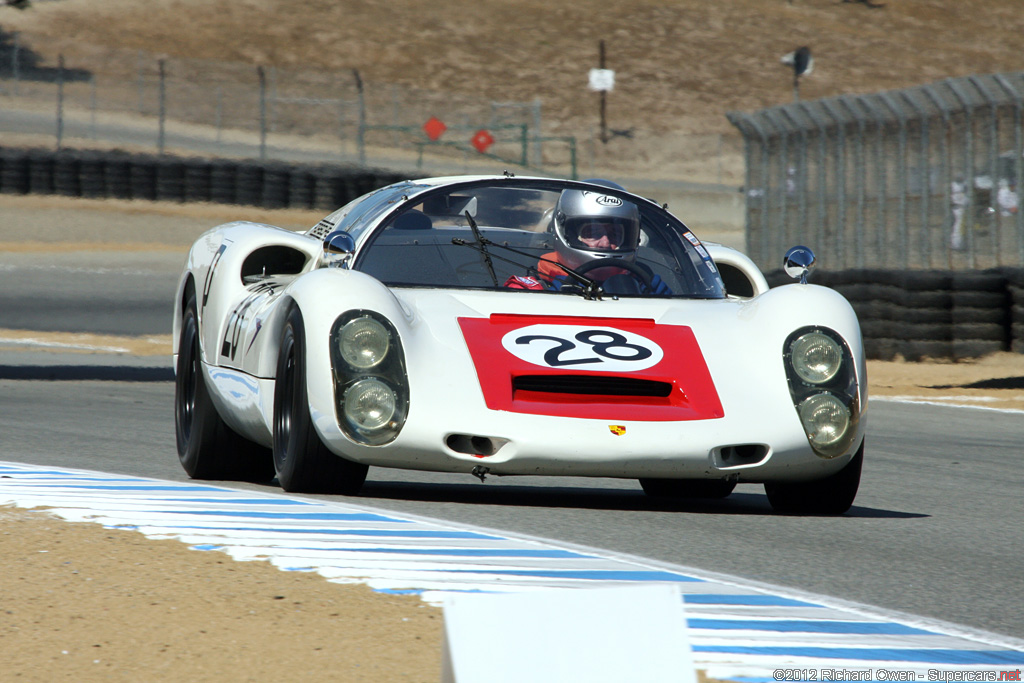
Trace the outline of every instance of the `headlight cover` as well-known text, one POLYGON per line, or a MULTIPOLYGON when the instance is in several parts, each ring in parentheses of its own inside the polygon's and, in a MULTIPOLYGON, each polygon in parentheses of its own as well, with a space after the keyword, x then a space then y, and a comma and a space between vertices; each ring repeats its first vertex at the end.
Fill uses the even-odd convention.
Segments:
POLYGON ((840 335, 831 329, 822 327, 806 327, 795 331, 787 338, 783 348, 783 357, 792 398, 809 443, 816 454, 823 458, 833 458, 844 454, 851 448, 860 415, 859 396, 855 367, 849 347, 840 335))
POLYGON ((839 399, 831 394, 825 393, 812 395, 801 402, 798 407, 798 412, 805 428, 812 447, 820 451, 827 451, 834 448, 836 444, 841 443, 850 426, 850 412, 846 405, 839 399))
POLYGON ((342 400, 344 416, 353 429, 372 432, 386 426, 395 414, 396 406, 396 394, 387 384, 375 378, 360 379, 346 389, 342 400))
POLYGON ((332 327, 330 343, 337 421, 344 434, 355 443, 374 446, 384 445, 396 439, 403 426, 409 409, 409 391, 403 350, 396 329, 385 317, 373 311, 353 310, 340 315, 332 327))
POLYGON ((814 384, 823 384, 833 379, 841 368, 843 359, 842 349, 836 341, 826 334, 817 331, 813 331, 799 336, 790 344, 790 350, 793 366, 797 374, 803 381, 814 384))
POLYGON ((389 349, 391 336, 387 329, 378 321, 367 315, 355 318, 344 324, 340 329, 338 336, 339 350, 344 361, 355 369, 368 369, 374 367, 384 360, 389 349))

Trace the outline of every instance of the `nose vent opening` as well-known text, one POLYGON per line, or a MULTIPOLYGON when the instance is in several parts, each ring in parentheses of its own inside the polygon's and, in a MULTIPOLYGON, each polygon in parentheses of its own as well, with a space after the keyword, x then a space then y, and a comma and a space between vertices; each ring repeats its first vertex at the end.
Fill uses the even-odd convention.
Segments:
POLYGON ((513 392, 557 393, 561 394, 649 397, 666 398, 672 393, 672 384, 666 382, 632 378, 579 375, 524 375, 513 378, 513 392))
POLYGON ((722 465, 726 467, 757 464, 764 460, 768 454, 768 446, 761 444, 741 444, 721 448, 720 452, 722 465))
POLYGON ((447 437, 446 442, 447 446, 452 450, 457 452, 480 457, 485 457, 493 455, 498 451, 505 442, 483 436, 462 434, 452 434, 447 437))

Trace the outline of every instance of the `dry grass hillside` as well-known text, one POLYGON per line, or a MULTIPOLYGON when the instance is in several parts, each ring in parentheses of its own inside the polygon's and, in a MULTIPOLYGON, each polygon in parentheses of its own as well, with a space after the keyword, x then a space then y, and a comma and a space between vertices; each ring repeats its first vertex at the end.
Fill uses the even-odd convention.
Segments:
MULTIPOLYGON (((1024 15, 1020 0, 705 0, 449 0, 443 3, 412 0, 38 0, 26 11, 0 6, 0 32, 19 34, 19 40, 50 67, 65 53, 72 68, 85 58, 91 70, 114 49, 122 66, 134 67, 139 49, 153 56, 238 62, 313 72, 358 70, 370 89, 423 88, 446 95, 450 117, 463 110, 457 101, 542 103, 544 136, 572 136, 579 144, 579 171, 584 175, 607 175, 662 197, 661 189, 638 187, 640 180, 713 182, 736 188, 744 182, 741 140, 723 115, 730 110, 751 110, 792 101, 792 72, 780 63, 781 56, 804 44, 812 49, 816 68, 800 82, 803 99, 900 88, 954 76, 1020 70, 1024 51, 1024 15), (599 43, 604 40, 608 67, 616 72, 615 90, 607 96, 607 127, 630 135, 612 135, 606 145, 599 142, 599 96, 587 88, 588 71, 598 65, 599 43)), ((736 228, 742 217, 734 202, 700 219, 736 228)), ((432 113, 422 97, 411 95, 400 106, 423 122, 432 113)), ((564 151, 546 161, 566 173, 568 161, 564 151)), ((411 168, 416 150, 410 150, 399 164, 411 168)), ((136 76, 118 75, 129 90, 136 76)))
MULTIPOLYGON (((877 9, 862 0, 604 0, 450 0, 432 3, 412 0, 38 0, 26 11, 0 6, 0 28, 21 33, 35 51, 51 61, 59 51, 86 45, 116 46, 168 55, 333 70, 358 68, 368 81, 414 85, 507 101, 543 100, 546 121, 563 133, 591 132, 597 124, 597 96, 586 89, 588 69, 597 66, 599 40, 606 42, 607 67, 616 70, 616 87, 607 102, 609 125, 654 135, 732 132, 722 113, 732 109, 749 110, 791 101, 792 83, 779 57, 801 45, 812 47, 815 71, 802 80, 804 99, 897 88, 954 76, 1021 69, 1024 50, 1024 13, 1020 0, 877 0, 877 9)), ((621 154, 629 154, 629 141, 619 140, 621 154)))

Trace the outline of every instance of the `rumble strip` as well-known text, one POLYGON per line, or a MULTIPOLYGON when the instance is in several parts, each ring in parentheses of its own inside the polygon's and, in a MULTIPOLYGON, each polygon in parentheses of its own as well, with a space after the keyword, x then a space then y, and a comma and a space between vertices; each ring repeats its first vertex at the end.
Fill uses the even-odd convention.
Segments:
MULTIPOLYGON (((198 550, 224 552, 237 560, 266 559, 285 571, 315 571, 333 582, 362 582, 381 592, 420 594, 427 602, 438 603, 453 592, 476 591, 507 593, 659 583, 678 585, 683 599, 694 663, 713 677, 750 681, 803 680, 813 672, 817 680, 930 680, 930 672, 989 675, 1019 668, 1024 659, 1024 642, 855 604, 639 558, 339 502, 237 490, 224 487, 0 462, 0 504, 30 508, 44 505, 64 520, 96 522, 113 529, 135 529, 150 537, 176 539, 198 550), (786 678, 786 672, 800 673, 803 678, 786 678)), ((944 680, 999 680, 994 677, 944 680)))

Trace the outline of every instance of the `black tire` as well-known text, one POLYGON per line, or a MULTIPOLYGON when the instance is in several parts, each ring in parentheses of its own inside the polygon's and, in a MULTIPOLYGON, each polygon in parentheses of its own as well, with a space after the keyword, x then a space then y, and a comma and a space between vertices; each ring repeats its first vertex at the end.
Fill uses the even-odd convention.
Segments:
POLYGON ((257 206, 261 204, 263 176, 263 168, 253 163, 241 163, 236 166, 234 203, 247 206, 257 206))
POLYGON ((241 480, 259 482, 269 481, 274 477, 273 461, 270 451, 241 437, 227 426, 216 411, 206 386, 201 364, 199 332, 195 292, 190 284, 182 318, 176 371, 175 408, 176 439, 179 458, 183 468, 190 477, 197 479, 241 480))
POLYGON ((273 436, 273 458, 279 484, 287 492, 357 494, 366 478, 368 467, 345 459, 328 450, 317 433, 311 419, 309 408, 306 377, 306 349, 303 319, 299 308, 293 305, 288 314, 282 331, 277 368, 274 403, 273 436))
POLYGON ((156 167, 155 188, 157 201, 184 202, 184 182, 185 172, 183 163, 178 158, 161 158, 156 167))
POLYGON ((865 336, 864 340, 865 354, 868 359, 875 360, 893 360, 899 352, 900 341, 892 338, 873 338, 869 336, 865 336))
POLYGON ((858 491, 863 461, 864 441, 855 455, 847 465, 837 473, 823 479, 806 482, 789 483, 777 482, 767 482, 764 486, 770 503, 775 512, 797 514, 826 515, 839 515, 845 513, 852 505, 858 491))
POLYGON ((234 161, 214 160, 210 166, 210 201, 215 203, 230 204, 235 204, 235 188, 237 165, 234 161))
POLYGON ((1001 308, 1005 306, 1009 299, 1008 293, 1004 291, 1000 292, 984 291, 955 291, 951 293, 951 299, 953 307, 976 308, 1001 308))
POLYGON ((728 497, 737 485, 735 480, 691 479, 670 479, 640 478, 639 482, 646 495, 654 497, 710 499, 722 499, 728 497))

